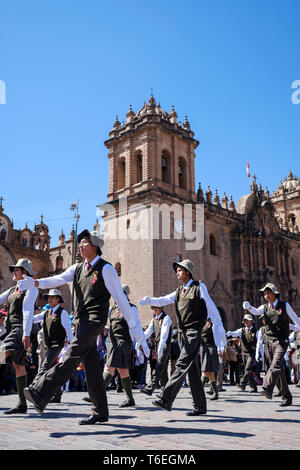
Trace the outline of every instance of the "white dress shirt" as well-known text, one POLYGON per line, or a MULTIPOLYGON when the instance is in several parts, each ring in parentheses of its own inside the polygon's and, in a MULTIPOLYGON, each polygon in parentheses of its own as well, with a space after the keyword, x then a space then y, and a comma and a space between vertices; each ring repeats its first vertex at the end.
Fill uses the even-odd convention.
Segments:
MULTIPOLYGON (((68 313, 64 308, 61 313, 61 323, 66 332, 66 337, 70 343, 72 341, 74 337, 73 335, 68 313)), ((33 319, 33 323, 39 323, 43 321, 46 312, 45 310, 40 313, 36 315, 34 315, 33 319)), ((60 305, 56 305, 52 310, 52 314, 56 312, 60 305)))
MULTIPOLYGON (((296 313, 293 310, 288 302, 286 302, 286 310, 287 314, 291 319, 294 323, 294 324, 300 328, 300 320, 296 313)), ((250 306, 247 310, 251 312, 251 314, 256 315, 260 315, 264 314, 264 305, 259 306, 261 307, 256 308, 250 305, 250 306)), ((273 304, 273 305, 275 308, 278 302, 278 299, 276 299, 276 300, 273 304)), ((271 304, 269 302, 268 306, 270 307, 271 304)))
MULTIPOLYGON (((161 328, 160 340, 158 345, 157 350, 158 359, 160 359, 162 356, 164 345, 165 345, 169 335, 170 329, 172 324, 172 320, 169 315, 166 315, 163 320, 161 328)), ((159 320, 163 312, 161 312, 159 316, 152 319, 148 327, 145 331, 144 333, 147 340, 154 332, 154 322, 159 320)))
POLYGON ((262 361, 264 358, 264 344, 263 335, 261 329, 261 327, 258 332, 257 339, 256 349, 255 358, 257 362, 259 360, 259 356, 260 354, 262 361))
MULTIPOLYGON (((24 298, 22 307, 23 313, 23 336, 30 336, 31 331, 32 327, 32 319, 34 314, 34 310, 35 302, 37 298, 38 294, 38 289, 35 287, 31 287, 33 288, 27 290, 24 298)), ((6 304, 9 293, 11 289, 9 289, 0 295, 0 304, 6 304)))
MULTIPOLYGON (((120 308, 122 314, 126 320, 130 328, 134 328, 136 325, 136 318, 132 314, 131 308, 127 298, 122 289, 118 275, 118 274, 111 264, 105 264, 102 270, 102 274, 105 286, 120 308)), ((74 264, 62 273, 51 277, 39 279, 39 287, 43 289, 49 289, 61 286, 69 282, 73 282, 76 268, 79 264, 74 264)), ((93 266, 100 258, 98 254, 90 264, 93 266)))
MULTIPOLYGON (((226 336, 221 318, 218 310, 208 293, 207 288, 203 282, 201 282, 199 287, 199 296, 205 301, 207 309, 207 318, 210 318, 213 324, 212 328, 214 337, 215 344, 220 352, 223 352, 227 342, 226 336)), ((147 303, 143 303, 145 305, 157 306, 162 307, 166 305, 174 304, 176 300, 176 290, 168 295, 159 297, 147 298, 147 303)), ((191 278, 188 283, 182 287, 188 288, 193 281, 191 278)))

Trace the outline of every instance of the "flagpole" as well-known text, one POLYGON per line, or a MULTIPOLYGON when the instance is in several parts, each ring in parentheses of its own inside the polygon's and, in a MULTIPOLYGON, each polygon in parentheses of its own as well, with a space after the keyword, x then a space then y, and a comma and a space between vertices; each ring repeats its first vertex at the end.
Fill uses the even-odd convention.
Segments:
MULTIPOLYGON (((71 264, 75 264, 76 260, 77 244, 77 235, 78 223, 80 216, 78 212, 79 206, 79 201, 77 198, 76 203, 72 203, 70 209, 71 211, 75 211, 74 217, 76 221, 75 226, 75 236, 73 248, 73 263, 71 264)), ((74 312, 74 283, 73 281, 72 288, 71 306, 71 310, 73 314, 74 312)))

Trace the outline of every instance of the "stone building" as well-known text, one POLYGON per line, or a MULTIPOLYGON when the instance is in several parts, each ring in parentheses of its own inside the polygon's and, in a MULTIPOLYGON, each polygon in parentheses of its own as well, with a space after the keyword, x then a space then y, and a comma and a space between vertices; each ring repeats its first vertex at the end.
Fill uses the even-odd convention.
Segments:
MULTIPOLYGON (((3 198, 0 198, 0 285, 0 291, 3 292, 12 286, 12 275, 7 266, 15 264, 18 259, 23 258, 27 258, 31 260, 34 269, 40 277, 48 276, 49 268, 49 255, 50 239, 48 227, 43 221, 43 216, 41 216, 41 220, 39 224, 35 225, 32 231, 27 225, 22 229, 15 229, 13 222, 4 212, 3 203, 3 198)), ((39 306, 43 303, 41 299, 38 299, 39 306)))
MULTIPOLYGON (((300 220, 300 181, 291 173, 272 195, 257 184, 254 176, 249 194, 242 196, 236 204, 224 194, 221 200, 216 190, 214 195, 209 187, 204 195, 200 185, 196 193, 194 167, 195 151, 199 143, 195 138, 187 119, 181 124, 173 107, 169 113, 162 109, 152 95, 147 103, 135 114, 130 106, 125 123, 120 123, 117 117, 105 145, 108 149, 109 167, 109 188, 107 204, 98 206, 104 210, 104 245, 103 256, 115 266, 123 283, 129 284, 132 292, 131 300, 134 304, 143 295, 160 296, 174 291, 178 283, 171 264, 174 260, 191 259, 195 265, 195 277, 204 281, 223 318, 226 328, 231 329, 240 325, 243 314, 242 301, 247 299, 255 305, 260 305, 263 300, 257 290, 268 281, 273 281, 282 293, 282 297, 290 301, 296 311, 300 311, 300 282, 299 278, 300 260, 300 237, 298 231, 300 220), (196 233, 202 229, 197 224, 197 211, 201 205, 204 212, 204 243, 201 249, 188 248, 192 230, 196 233), (186 228, 189 221, 183 219, 187 207, 190 211, 191 226, 188 235, 186 228)), ((140 311, 144 324, 151 318, 151 310, 144 306, 140 311)), ((167 311, 174 317, 174 309, 168 306, 167 311)))

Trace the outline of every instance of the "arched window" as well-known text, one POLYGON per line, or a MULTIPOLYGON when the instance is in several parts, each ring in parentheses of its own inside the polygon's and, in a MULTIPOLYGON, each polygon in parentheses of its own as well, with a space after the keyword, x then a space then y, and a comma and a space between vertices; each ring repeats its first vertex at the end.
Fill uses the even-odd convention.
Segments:
POLYGON ((165 149, 162 153, 161 157, 162 177, 162 181, 169 184, 171 183, 171 169, 170 156, 169 154, 165 149))
POLYGON ((135 156, 134 163, 134 184, 137 183, 141 182, 143 178, 143 160, 141 152, 140 152, 135 156))
POLYGON ((217 254, 217 248, 216 239, 214 235, 212 234, 210 234, 209 238, 210 254, 216 256, 217 254))
POLYGON ((56 271, 62 271, 63 269, 63 257, 60 255, 56 257, 56 271))
POLYGON ((123 158, 119 160, 118 165, 118 179, 117 183, 118 190, 119 190, 125 187, 125 158, 123 158))
POLYGON ((116 270, 119 277, 121 276, 121 263, 119 262, 117 262, 114 267, 115 267, 116 270))
POLYGON ((0 233, 0 239, 1 241, 5 241, 6 239, 6 233, 7 233, 5 229, 2 229, 0 233))
POLYGON ((183 189, 186 189, 186 163, 184 158, 180 157, 179 156, 178 165, 178 171, 179 183, 179 187, 183 189))

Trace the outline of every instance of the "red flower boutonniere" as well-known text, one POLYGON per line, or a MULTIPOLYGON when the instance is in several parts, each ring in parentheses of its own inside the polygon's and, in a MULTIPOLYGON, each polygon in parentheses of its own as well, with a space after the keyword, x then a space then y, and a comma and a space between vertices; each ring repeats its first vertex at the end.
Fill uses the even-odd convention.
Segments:
POLYGON ((282 309, 281 308, 278 310, 279 314, 282 314, 282 309))
POLYGON ((98 271, 94 271, 93 274, 93 276, 90 283, 93 284, 95 284, 97 282, 98 278, 98 271))

